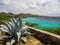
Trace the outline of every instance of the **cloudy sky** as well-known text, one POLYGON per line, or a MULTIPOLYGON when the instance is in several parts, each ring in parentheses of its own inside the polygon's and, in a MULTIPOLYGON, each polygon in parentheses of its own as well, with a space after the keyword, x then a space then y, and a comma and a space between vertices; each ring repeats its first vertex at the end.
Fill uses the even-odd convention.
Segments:
POLYGON ((60 16, 60 0, 0 0, 0 12, 7 12, 20 13, 29 13, 34 14, 43 15, 46 16, 44 15, 49 16, 60 16))

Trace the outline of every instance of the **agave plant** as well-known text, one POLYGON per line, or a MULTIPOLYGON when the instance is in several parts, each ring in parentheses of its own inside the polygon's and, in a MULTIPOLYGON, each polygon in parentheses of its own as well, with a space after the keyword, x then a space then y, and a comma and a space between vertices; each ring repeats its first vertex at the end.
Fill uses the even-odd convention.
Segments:
MULTIPOLYGON (((15 42, 19 42, 19 38, 20 39, 21 39, 25 42, 27 42, 26 36, 30 34, 30 32, 28 32, 28 28, 24 25, 26 24, 23 24, 22 19, 20 17, 16 17, 14 18, 10 18, 10 21, 1 21, 4 23, 0 25, 0 30, 9 34, 10 35, 6 35, 0 36, 0 38, 10 39, 8 41, 12 42, 10 41, 15 40, 15 42)), ((19 44, 20 44, 21 43, 19 43, 19 44)), ((12 45, 12 44, 11 43, 11 45, 12 45)))

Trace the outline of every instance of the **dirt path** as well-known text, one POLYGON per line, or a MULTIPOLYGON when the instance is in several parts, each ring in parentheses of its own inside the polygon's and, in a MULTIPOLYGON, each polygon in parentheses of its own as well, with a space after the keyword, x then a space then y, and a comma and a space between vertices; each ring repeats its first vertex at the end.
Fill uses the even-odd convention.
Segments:
POLYGON ((27 43, 23 44, 24 45, 43 45, 43 43, 42 43, 34 37, 32 36, 30 36, 26 39, 28 39, 27 43))

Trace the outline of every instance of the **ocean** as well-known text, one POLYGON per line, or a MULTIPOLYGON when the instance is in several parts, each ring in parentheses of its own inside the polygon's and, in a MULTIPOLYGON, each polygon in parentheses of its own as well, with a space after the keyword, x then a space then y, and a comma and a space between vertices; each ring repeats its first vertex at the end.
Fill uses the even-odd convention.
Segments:
POLYGON ((37 24, 39 25, 35 28, 41 29, 39 28, 50 28, 48 29, 55 28, 60 28, 60 17, 27 17, 29 18, 24 18, 23 21, 28 22, 32 24, 37 24))

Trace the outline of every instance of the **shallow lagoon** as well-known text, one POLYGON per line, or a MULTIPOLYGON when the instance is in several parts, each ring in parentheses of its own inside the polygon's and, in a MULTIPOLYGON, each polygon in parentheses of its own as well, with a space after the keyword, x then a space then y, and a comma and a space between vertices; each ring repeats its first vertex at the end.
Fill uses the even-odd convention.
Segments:
POLYGON ((33 17, 30 17, 22 19, 26 22, 28 22, 33 24, 37 24, 39 25, 35 28, 41 29, 39 28, 50 28, 48 29, 55 28, 60 28, 60 21, 56 21, 60 19, 60 18, 55 18, 57 19, 53 18, 50 19, 50 18, 45 19, 47 18, 43 18, 33 17))

